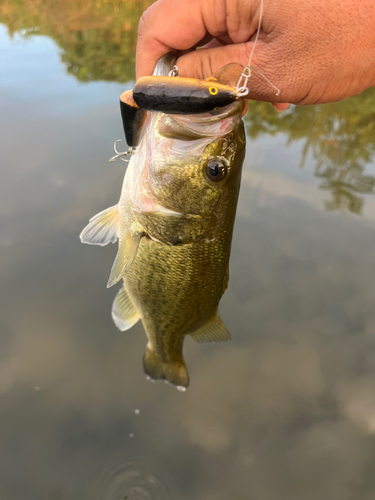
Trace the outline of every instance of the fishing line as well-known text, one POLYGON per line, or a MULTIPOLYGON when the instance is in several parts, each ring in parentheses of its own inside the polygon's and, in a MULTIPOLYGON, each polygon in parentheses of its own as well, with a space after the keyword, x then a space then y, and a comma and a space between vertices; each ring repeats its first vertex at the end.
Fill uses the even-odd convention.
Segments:
POLYGON ((237 93, 237 97, 244 97, 249 93, 249 89, 247 87, 247 83, 251 75, 251 69, 255 70, 258 73, 277 91, 276 96, 280 95, 280 90, 259 70, 251 65, 252 58, 259 36, 263 14, 263 0, 260 0, 260 10, 258 26, 256 35, 249 58, 248 65, 246 66, 241 74, 236 87, 237 93))
POLYGON ((251 51, 248 63, 248 67, 251 67, 251 64, 252 58, 256 44, 257 43, 261 27, 261 24, 263 16, 263 0, 260 0, 260 10, 259 19, 256 37, 251 51))

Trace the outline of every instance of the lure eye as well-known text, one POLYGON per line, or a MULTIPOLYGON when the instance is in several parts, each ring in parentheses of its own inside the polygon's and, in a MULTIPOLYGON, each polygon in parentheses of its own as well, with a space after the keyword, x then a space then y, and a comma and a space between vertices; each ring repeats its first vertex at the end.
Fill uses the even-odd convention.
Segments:
POLYGON ((224 165, 220 160, 215 160, 213 159, 208 162, 205 169, 208 179, 214 182, 218 182, 224 179, 227 173, 227 169, 224 165))
POLYGON ((216 95, 218 93, 218 89, 215 87, 209 87, 209 93, 212 95, 216 95))

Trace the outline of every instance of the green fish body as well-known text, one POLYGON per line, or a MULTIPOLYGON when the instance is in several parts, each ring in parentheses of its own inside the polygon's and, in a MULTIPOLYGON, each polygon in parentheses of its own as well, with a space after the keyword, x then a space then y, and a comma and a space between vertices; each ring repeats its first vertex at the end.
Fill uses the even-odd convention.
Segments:
MULTIPOLYGON (((245 135, 242 119, 243 101, 236 102, 213 112, 196 115, 169 115, 157 112, 147 112, 145 131, 140 144, 130 162, 125 177, 119 204, 95 216, 81 234, 81 242, 102 245, 119 240, 119 250, 112 268, 108 287, 123 279, 123 284, 113 304, 112 317, 120 330, 128 330, 140 319, 149 338, 143 362, 145 373, 152 379, 163 379, 182 388, 188 387, 189 379, 182 353, 184 336, 189 335, 199 342, 224 341, 231 337, 218 315, 218 304, 228 282, 228 267, 233 228, 245 149, 245 135)), ((158 63, 159 74, 171 67, 162 61, 158 63)))

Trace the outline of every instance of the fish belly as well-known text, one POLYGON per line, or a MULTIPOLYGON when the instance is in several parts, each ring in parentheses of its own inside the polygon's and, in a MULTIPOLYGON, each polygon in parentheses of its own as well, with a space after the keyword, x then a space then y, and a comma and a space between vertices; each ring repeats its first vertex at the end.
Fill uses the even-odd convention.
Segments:
POLYGON ((223 292, 229 258, 230 245, 225 238, 218 238, 211 242, 203 241, 190 244, 171 246, 158 243, 148 238, 142 238, 136 257, 131 267, 126 273, 124 280, 125 287, 137 308, 144 326, 152 350, 165 362, 182 361, 182 343, 184 335, 194 332, 208 321, 216 313, 220 298, 223 292))

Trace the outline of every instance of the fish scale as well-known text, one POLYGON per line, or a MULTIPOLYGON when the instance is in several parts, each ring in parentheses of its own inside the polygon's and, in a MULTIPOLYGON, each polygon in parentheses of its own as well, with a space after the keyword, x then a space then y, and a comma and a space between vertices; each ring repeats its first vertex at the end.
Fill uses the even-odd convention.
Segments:
POLYGON ((212 241, 204 240, 194 244, 171 246, 162 245, 149 239, 142 239, 137 254, 131 267, 124 278, 125 287, 140 313, 146 332, 155 351, 160 357, 171 361, 182 358, 182 348, 176 351, 177 340, 203 324, 212 317, 216 310, 223 291, 223 282, 228 262, 223 256, 229 254, 231 235, 228 231, 224 236, 212 241))

